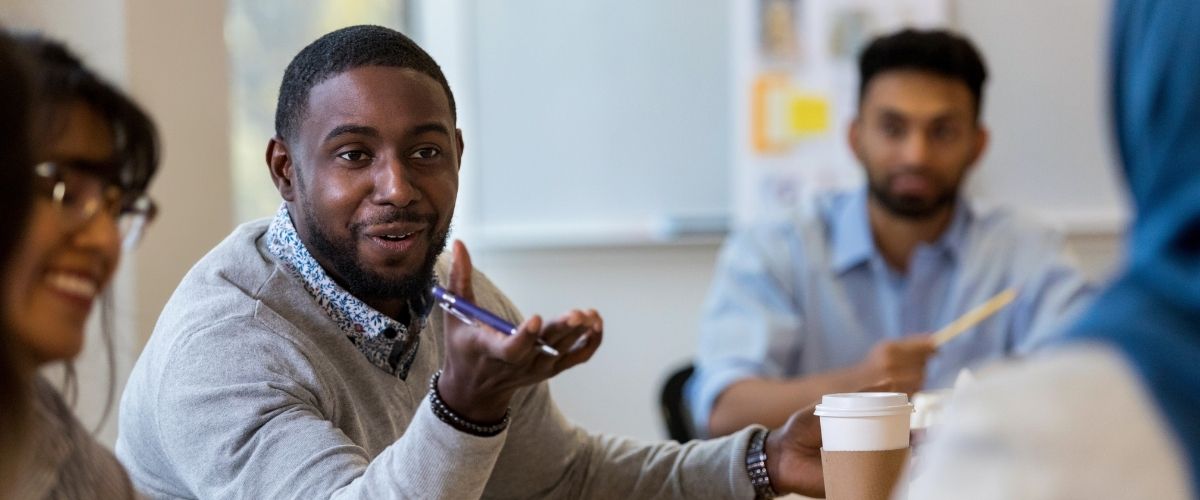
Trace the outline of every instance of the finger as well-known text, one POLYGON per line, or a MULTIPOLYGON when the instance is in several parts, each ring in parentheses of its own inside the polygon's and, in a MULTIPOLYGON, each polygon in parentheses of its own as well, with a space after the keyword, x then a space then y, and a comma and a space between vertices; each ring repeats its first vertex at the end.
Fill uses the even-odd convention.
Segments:
POLYGON ((565 337, 576 337, 589 329, 589 320, 584 312, 577 310, 573 310, 563 314, 554 320, 548 323, 541 333, 541 339, 552 346, 557 346, 565 337))
POLYGON ((566 352, 573 351, 585 345, 586 341, 585 335, 589 335, 592 337, 600 336, 603 332, 603 322, 598 313, 593 308, 586 311, 573 311, 574 315, 571 319, 577 318, 581 321, 566 334, 556 334, 553 345, 561 352, 566 352))
POLYGON ((599 313, 594 309, 589 309, 588 312, 589 317, 590 317, 594 332, 601 333, 603 330, 603 319, 599 313))
POLYGON ((523 365, 534 355, 537 339, 537 332, 541 330, 543 319, 538 315, 534 315, 518 326, 516 334, 510 335, 488 328, 475 329, 480 333, 476 337, 479 343, 488 356, 511 365, 523 365))
POLYGON ((453 257, 448 279, 448 283, 449 291, 469 301, 475 301, 471 277, 473 272, 473 268, 470 256, 464 244, 459 240, 455 240, 452 247, 453 257))
POLYGON ((928 356, 936 352, 937 348, 936 339, 930 334, 917 334, 911 336, 905 341, 905 345, 910 348, 911 352, 917 353, 928 356))
POLYGON ((791 416, 786 426, 794 428, 797 432, 795 434, 799 443, 819 449, 821 443, 820 418, 815 415, 815 404, 797 412, 791 416))
POLYGON ((593 331, 579 337, 580 342, 574 345, 566 351, 559 351, 564 353, 555 362, 553 373, 556 374, 587 361, 596 353, 603 341, 603 331, 593 331))
POLYGON ((875 382, 869 385, 860 387, 852 392, 902 392, 911 394, 922 386, 923 379, 919 378, 905 377, 897 377, 893 376, 875 382))

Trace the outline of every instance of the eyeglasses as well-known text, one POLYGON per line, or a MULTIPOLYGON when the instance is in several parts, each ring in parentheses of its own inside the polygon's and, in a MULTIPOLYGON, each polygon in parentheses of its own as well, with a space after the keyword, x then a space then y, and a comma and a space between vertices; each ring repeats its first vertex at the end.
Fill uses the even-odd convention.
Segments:
POLYGON ((127 191, 115 183, 100 176, 90 169, 64 162, 42 162, 35 166, 35 183, 38 194, 47 198, 52 202, 69 227, 75 229, 82 227, 95 216, 104 211, 116 221, 124 250, 132 249, 140 240, 145 229, 157 215, 157 206, 146 193, 127 191))

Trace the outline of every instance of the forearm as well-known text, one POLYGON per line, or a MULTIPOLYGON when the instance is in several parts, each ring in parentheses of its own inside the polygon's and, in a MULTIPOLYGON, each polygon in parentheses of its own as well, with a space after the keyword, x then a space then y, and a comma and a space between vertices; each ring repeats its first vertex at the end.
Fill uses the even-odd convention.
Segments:
MULTIPOLYGON (((434 417, 426 401, 422 403, 404 435, 363 469, 356 471, 359 475, 349 484, 334 493, 331 498, 419 497, 424 498, 478 498, 482 493, 508 433, 487 437, 472 436, 457 430, 434 417)), ((351 464, 343 464, 352 469, 357 468, 351 464)))
POLYGON ((753 424, 760 424, 772 429, 783 425, 793 413, 817 402, 824 394, 853 391, 875 383, 863 370, 853 367, 792 379, 775 379, 755 378, 738 381, 724 390, 714 403, 709 422, 709 436, 727 435, 753 424))

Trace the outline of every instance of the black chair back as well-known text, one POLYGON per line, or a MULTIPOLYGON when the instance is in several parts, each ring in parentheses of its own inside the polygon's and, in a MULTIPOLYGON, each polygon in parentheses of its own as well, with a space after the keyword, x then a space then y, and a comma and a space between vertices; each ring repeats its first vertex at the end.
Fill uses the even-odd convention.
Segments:
POLYGON ((696 435, 693 429, 690 413, 687 409, 684 396, 684 390, 687 382, 694 372, 694 366, 690 363, 671 373, 663 385, 660 395, 660 409, 664 424, 669 438, 682 443, 695 439, 696 435))

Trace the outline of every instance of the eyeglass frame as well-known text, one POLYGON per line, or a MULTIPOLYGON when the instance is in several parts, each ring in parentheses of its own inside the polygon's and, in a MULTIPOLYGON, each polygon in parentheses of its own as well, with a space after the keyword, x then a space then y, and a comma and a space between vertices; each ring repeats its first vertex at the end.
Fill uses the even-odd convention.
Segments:
POLYGON ((157 216, 157 204, 146 192, 130 190, 96 173, 94 169, 83 166, 89 162, 71 161, 42 161, 33 166, 35 182, 47 182, 49 189, 39 185, 35 191, 38 195, 49 198, 56 210, 74 230, 83 227, 102 211, 108 213, 117 224, 123 250, 131 250, 138 244, 145 229, 157 216), (63 172, 70 172, 78 175, 77 179, 87 179, 98 184, 98 189, 93 189, 79 208, 69 206, 68 196, 70 187, 63 172))

